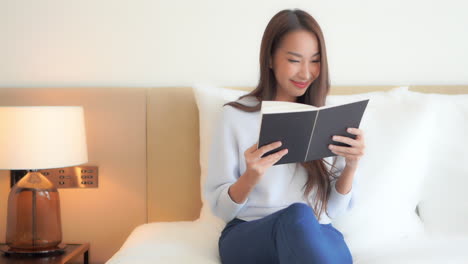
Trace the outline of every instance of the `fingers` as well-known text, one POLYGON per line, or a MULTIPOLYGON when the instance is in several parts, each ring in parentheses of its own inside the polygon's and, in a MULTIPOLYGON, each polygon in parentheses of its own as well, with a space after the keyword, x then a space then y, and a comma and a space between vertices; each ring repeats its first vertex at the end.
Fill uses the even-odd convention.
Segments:
POLYGON ((268 168, 279 161, 282 157, 288 153, 288 149, 284 149, 276 152, 265 157, 262 157, 264 154, 281 146, 281 142, 276 142, 269 144, 257 149, 257 143, 253 145, 244 152, 246 162, 247 170, 254 172, 257 177, 261 177, 268 168))
POLYGON ((353 155, 360 156, 364 154, 364 153, 363 149, 360 148, 344 147, 334 145, 330 145, 329 148, 332 152, 338 155, 345 156, 349 155, 353 155))
POLYGON ((350 147, 347 147, 335 145, 329 145, 329 148, 334 154, 342 156, 351 158, 352 157, 356 158, 364 155, 364 151, 365 147, 364 140, 363 136, 364 134, 362 130, 357 128, 348 128, 347 131, 348 133, 356 135, 356 139, 348 137, 342 136, 333 136, 333 140, 337 142, 341 142, 350 145, 350 147))
POLYGON ((351 138, 349 137, 339 136, 337 135, 332 138, 335 141, 342 142, 352 146, 358 146, 358 147, 363 144, 363 140, 364 134, 363 130, 362 130, 358 128, 349 128, 348 127, 347 132, 351 134, 356 135, 356 139, 351 138))
POLYGON ((364 142, 363 144, 362 140, 358 139, 356 140, 348 137, 338 136, 333 136, 332 140, 338 142, 346 143, 352 147, 363 147, 364 142))
POLYGON ((257 150, 257 144, 258 142, 254 144, 245 151, 244 154, 249 154, 257 150))
POLYGON ((287 149, 283 149, 283 150, 277 152, 269 155, 261 159, 262 161, 270 166, 274 164, 279 161, 282 157, 288 153, 288 151, 287 149))
POLYGON ((272 150, 276 149, 282 145, 283 144, 279 141, 266 145, 260 148, 255 152, 255 156, 258 158, 260 158, 266 153, 272 150))
POLYGON ((349 128, 348 127, 347 132, 354 135, 358 135, 357 136, 358 139, 363 137, 364 135, 364 131, 358 128, 349 128))

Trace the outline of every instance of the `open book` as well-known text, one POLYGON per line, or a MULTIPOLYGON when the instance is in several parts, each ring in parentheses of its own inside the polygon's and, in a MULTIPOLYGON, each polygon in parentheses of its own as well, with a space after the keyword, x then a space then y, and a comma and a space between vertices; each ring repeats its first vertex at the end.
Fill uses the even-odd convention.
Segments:
POLYGON ((368 103, 369 99, 340 105, 316 107, 306 104, 278 101, 262 101, 262 106, 261 111, 262 115, 260 129, 258 148, 276 141, 282 141, 282 146, 264 154, 263 157, 284 149, 288 149, 288 154, 282 157, 275 165, 310 161, 320 159, 331 156, 337 156, 328 147, 330 144, 350 147, 347 144, 331 140, 334 135, 346 136, 355 139, 356 136, 347 132, 346 129, 350 127, 359 128, 361 120, 368 103))

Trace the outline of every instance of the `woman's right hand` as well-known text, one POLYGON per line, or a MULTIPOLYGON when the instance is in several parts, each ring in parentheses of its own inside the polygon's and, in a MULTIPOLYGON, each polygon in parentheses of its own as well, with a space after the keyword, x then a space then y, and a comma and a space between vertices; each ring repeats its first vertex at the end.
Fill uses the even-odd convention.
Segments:
POLYGON ((262 158, 264 154, 272 150, 279 148, 283 144, 279 141, 267 145, 260 147, 262 148, 257 149, 257 142, 253 145, 244 152, 246 163, 246 173, 257 183, 265 173, 267 169, 274 165, 277 162, 285 155, 289 152, 285 149, 269 155, 262 158))
POLYGON ((286 149, 282 150, 264 157, 262 158, 264 154, 281 146, 281 142, 275 142, 257 149, 257 143, 252 146, 245 151, 244 154, 246 162, 246 170, 235 183, 230 186, 228 190, 228 194, 235 203, 241 204, 245 202, 249 194, 250 193, 269 167, 270 167, 282 158, 289 151, 286 149))

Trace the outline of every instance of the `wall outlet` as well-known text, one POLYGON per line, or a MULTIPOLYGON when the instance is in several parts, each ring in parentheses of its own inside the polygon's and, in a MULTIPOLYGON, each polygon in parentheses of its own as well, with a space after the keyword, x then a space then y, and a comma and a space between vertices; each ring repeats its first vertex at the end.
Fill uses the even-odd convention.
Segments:
MULTIPOLYGON (((98 188, 98 166, 73 166, 75 167, 70 167, 50 169, 46 169, 38 170, 46 177, 58 188, 98 188)), ((11 171, 11 185, 13 185, 18 181, 25 175, 26 175, 27 171, 23 170, 17 170, 15 171, 11 171)))
POLYGON ((39 170, 42 174, 48 178, 57 188, 98 188, 98 166, 75 166, 73 167, 59 168, 53 169, 49 169, 39 170))

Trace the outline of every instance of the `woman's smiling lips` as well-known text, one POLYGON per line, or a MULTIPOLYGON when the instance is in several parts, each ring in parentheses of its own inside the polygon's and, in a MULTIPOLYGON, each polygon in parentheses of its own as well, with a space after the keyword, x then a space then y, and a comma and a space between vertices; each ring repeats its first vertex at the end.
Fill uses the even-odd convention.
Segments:
POLYGON ((309 83, 310 82, 298 82, 291 80, 290 81, 297 87, 303 89, 307 87, 309 83))

